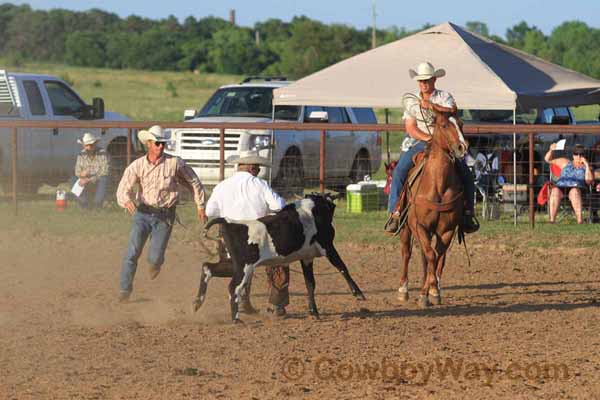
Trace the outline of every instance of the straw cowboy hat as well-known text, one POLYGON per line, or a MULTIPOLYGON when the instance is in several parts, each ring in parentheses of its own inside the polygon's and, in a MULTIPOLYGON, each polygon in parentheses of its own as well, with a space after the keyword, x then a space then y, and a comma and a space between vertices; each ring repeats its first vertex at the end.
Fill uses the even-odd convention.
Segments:
POLYGON ((138 132, 138 140, 142 143, 146 143, 147 141, 162 142, 166 142, 169 140, 161 126, 156 125, 146 130, 142 130, 138 132))
POLYGON ((76 140, 79 144, 86 145, 94 144, 100 140, 100 138, 89 132, 86 132, 81 139, 76 140))
POLYGON ((445 69, 438 69, 436 70, 432 64, 428 62, 424 62, 417 65, 416 71, 412 69, 409 69, 409 75, 412 79, 417 80, 427 80, 433 77, 439 78, 445 76, 445 69))
POLYGON ((246 151, 240 151, 240 156, 233 156, 229 157, 227 161, 236 165, 243 164, 250 164, 257 165, 270 166, 271 162, 266 158, 260 157, 258 151, 254 150, 250 150, 246 151))

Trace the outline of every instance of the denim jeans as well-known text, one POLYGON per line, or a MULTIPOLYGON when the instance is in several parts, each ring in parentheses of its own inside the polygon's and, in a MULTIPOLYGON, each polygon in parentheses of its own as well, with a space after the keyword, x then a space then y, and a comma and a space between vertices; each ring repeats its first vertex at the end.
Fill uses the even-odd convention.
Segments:
MULTIPOLYGON (((410 169, 413 165, 412 159, 415 154, 425 149, 425 142, 421 141, 402 154, 393 172, 390 193, 388 203, 388 212, 392 213, 396 205, 398 198, 406 180, 410 169)), ((472 210, 474 206, 475 187, 474 178, 464 159, 455 162, 464 187, 464 192, 463 196, 466 210, 472 210)))
POLYGON ((388 212, 391 213, 393 212, 400 194, 403 188, 410 169, 413 165, 412 157, 417 153, 425 149, 425 142, 419 141, 418 143, 402 154, 393 172, 389 198, 388 201, 388 212))
MULTIPOLYGON (((100 176, 95 183, 89 183, 85 185, 83 191, 77 200, 81 208, 88 208, 89 204, 89 196, 92 191, 94 192, 94 196, 93 207, 97 208, 101 208, 106 195, 109 178, 108 176, 100 176)), ((76 176, 71 179, 71 186, 73 186, 78 179, 76 176)))
POLYGON ((136 272, 138 259, 149 236, 150 238, 150 245, 148 253, 148 263, 156 268, 160 268, 164 262, 164 258, 166 249, 172 230, 173 223, 175 219, 174 209, 171 215, 164 217, 153 214, 148 214, 137 211, 133 216, 127 251, 127 253, 124 259, 120 276, 120 288, 121 292, 130 293, 133 288, 133 280, 136 272))

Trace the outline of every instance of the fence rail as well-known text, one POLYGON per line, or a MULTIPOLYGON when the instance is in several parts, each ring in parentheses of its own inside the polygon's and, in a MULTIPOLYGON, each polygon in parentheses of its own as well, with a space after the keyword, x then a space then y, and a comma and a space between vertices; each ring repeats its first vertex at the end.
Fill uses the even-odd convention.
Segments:
MULTIPOLYGON (((12 196, 15 213, 18 213, 18 198, 17 194, 18 172, 18 129, 23 128, 48 128, 52 129, 63 128, 100 129, 123 128, 128 130, 126 149, 127 164, 131 163, 132 153, 132 134, 134 130, 154 125, 159 125, 170 128, 207 128, 220 130, 220 180, 224 179, 225 164, 224 155, 224 135, 226 129, 286 130, 309 131, 320 131, 319 184, 321 192, 325 190, 325 167, 326 131, 349 131, 404 132, 405 128, 404 124, 347 124, 313 123, 306 124, 281 122, 267 123, 210 123, 188 122, 149 121, 64 121, 9 120, 0 120, 0 128, 10 128, 11 136, 11 162, 12 196)), ((535 223, 534 190, 534 146, 536 135, 542 134, 585 135, 600 135, 600 125, 521 125, 499 124, 466 124, 462 130, 467 135, 500 135, 515 134, 528 136, 528 165, 529 221, 532 228, 535 223)), ((518 150, 513 146, 513 154, 518 150)))

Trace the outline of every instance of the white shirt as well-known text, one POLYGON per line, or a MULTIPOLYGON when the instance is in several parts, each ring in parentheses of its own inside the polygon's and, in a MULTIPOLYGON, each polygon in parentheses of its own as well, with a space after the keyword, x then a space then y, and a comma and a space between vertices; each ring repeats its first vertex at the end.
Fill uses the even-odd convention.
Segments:
POLYGON ((210 217, 223 217, 234 220, 254 220, 273 212, 281 210, 285 205, 285 200, 272 190, 267 182, 245 171, 240 171, 235 173, 232 177, 226 179, 215 186, 206 207, 206 214, 210 217))
MULTIPOLYGON (((417 94, 416 97, 404 95, 403 100, 404 109, 403 120, 412 119, 416 120, 418 128, 426 134, 430 134, 433 132, 433 128, 435 121, 434 116, 432 111, 428 109, 422 109, 420 106, 420 94, 417 94)), ((454 107, 456 103, 454 99, 450 93, 442 90, 435 89, 432 93, 429 99, 430 102, 443 107, 450 108, 454 107)), ((402 151, 406 152, 420 141, 407 135, 402 144, 402 151)))

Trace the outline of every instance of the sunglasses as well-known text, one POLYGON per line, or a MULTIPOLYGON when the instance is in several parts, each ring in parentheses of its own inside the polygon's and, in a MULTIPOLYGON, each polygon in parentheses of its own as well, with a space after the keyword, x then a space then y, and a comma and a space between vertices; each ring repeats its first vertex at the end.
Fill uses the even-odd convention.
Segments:
POLYGON ((159 142, 153 141, 154 146, 156 147, 165 146, 165 142, 159 142))

